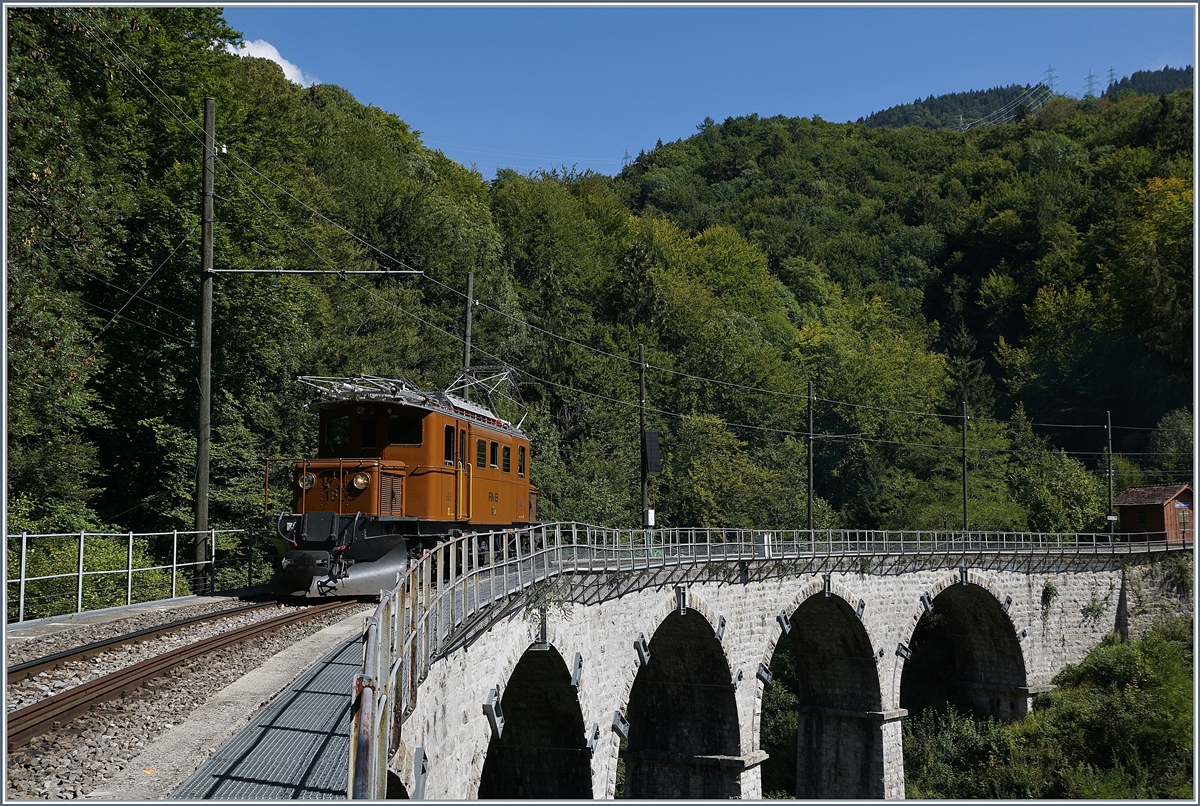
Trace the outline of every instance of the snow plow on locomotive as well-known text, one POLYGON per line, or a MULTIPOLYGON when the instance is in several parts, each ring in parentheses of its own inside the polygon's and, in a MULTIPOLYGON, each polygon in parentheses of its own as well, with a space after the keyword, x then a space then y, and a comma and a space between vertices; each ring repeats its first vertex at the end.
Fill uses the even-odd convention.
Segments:
POLYGON ((452 393, 477 381, 464 375, 446 392, 423 392, 407 379, 361 376, 354 378, 299 378, 318 391, 311 407, 319 413, 320 438, 317 458, 268 459, 266 470, 264 515, 273 521, 281 566, 271 586, 280 595, 315 597, 367 597, 391 588, 421 546, 467 531, 487 531, 529 525, 537 518, 537 489, 529 481, 530 443, 521 430, 489 409, 452 393), (270 515, 272 473, 290 476, 291 511, 270 515))

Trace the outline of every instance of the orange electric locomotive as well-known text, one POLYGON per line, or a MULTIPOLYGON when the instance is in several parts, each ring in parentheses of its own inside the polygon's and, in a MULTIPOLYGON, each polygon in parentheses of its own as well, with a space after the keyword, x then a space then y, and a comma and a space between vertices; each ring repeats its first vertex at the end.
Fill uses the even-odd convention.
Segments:
POLYGON ((275 586, 278 593, 307 596, 372 596, 394 585, 413 545, 433 542, 445 535, 527 525, 536 520, 537 488, 530 484, 530 442, 518 428, 487 408, 454 394, 477 382, 478 374, 462 377, 446 392, 423 392, 407 379, 364 376, 353 378, 299 378, 318 391, 312 407, 319 412, 320 442, 316 459, 272 459, 267 462, 267 507, 270 501, 272 464, 287 463, 291 471, 292 512, 273 515, 282 559, 275 586))

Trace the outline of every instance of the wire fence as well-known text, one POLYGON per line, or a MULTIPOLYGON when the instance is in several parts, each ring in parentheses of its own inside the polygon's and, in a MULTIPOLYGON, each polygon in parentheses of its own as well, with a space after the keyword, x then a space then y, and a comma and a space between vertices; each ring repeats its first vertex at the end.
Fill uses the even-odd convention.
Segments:
POLYGON ((266 582, 274 571, 273 548, 260 531, 257 536, 253 529, 212 529, 204 532, 182 531, 147 533, 75 533, 7 535, 6 545, 6 623, 10 623, 180 597, 202 592, 228 591, 266 582), (202 547, 197 560, 197 542, 202 547))
POLYGON ((1096 534, 834 530, 766 530, 685 528, 620 530, 568 522, 457 537, 439 544, 412 563, 392 591, 382 591, 378 609, 365 622, 363 667, 354 682, 348 798, 382 799, 385 795, 387 758, 401 725, 415 710, 419 685, 448 644, 487 627, 482 612, 495 602, 506 602, 529 587, 564 574, 615 574, 685 566, 715 566, 754 561, 852 557, 1045 556, 1109 556, 1158 553, 1192 548, 1191 535, 1176 541, 1166 533, 1096 534))

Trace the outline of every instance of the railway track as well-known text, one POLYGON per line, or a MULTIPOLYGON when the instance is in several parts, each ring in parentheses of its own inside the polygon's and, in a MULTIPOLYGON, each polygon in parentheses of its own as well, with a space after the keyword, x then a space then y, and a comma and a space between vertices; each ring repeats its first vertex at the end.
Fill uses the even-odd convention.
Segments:
MULTIPOLYGON (((314 619, 338 609, 358 605, 354 600, 320 603, 216 635, 159 655, 75 687, 8 714, 7 719, 8 749, 13 749, 87 712, 92 708, 134 690, 178 665, 218 649, 251 640, 279 628, 314 619)), ((22 665, 63 663, 66 659, 48 656, 22 665)), ((182 622, 141 631, 148 634, 182 628, 182 622)), ((271 603, 238 608, 237 612, 275 604, 271 603)), ((94 644, 74 652, 98 652, 94 644)), ((119 643, 137 640, 129 636, 121 636, 114 642, 119 643)))
POLYGON ((250 604, 214 613, 208 613, 160 625, 98 641, 81 647, 66 650, 7 667, 8 684, 17 683, 46 671, 68 663, 86 660, 108 650, 139 641, 148 640, 179 631, 191 625, 207 621, 216 621, 240 614, 275 606, 279 603, 273 600, 250 604))

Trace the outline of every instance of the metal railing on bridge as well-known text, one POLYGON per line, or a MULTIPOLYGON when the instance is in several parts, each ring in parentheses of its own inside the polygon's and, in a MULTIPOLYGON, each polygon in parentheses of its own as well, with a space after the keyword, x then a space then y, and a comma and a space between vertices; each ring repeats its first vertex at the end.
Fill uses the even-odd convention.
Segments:
POLYGON ((929 556, 964 553, 1030 555, 1142 554, 1192 548, 1192 540, 1167 542, 1167 534, 1088 534, 835 530, 768 530, 688 528, 623 530, 572 523, 552 523, 521 529, 463 535, 443 542, 412 562, 392 591, 381 591, 381 604, 365 624, 363 669, 354 681, 348 797, 382 800, 386 793, 386 768, 393 734, 415 709, 419 684, 450 639, 462 639, 490 604, 508 600, 532 585, 562 574, 620 573, 701 564, 836 557, 929 556))
POLYGON ((255 552, 255 534, 250 529, 212 529, 202 532, 189 531, 104 533, 90 532, 8 535, 6 543, 6 606, 8 623, 191 595, 199 577, 209 592, 248 587, 266 580, 273 568, 268 560, 255 552), (192 559, 197 536, 206 542, 205 560, 192 559))

